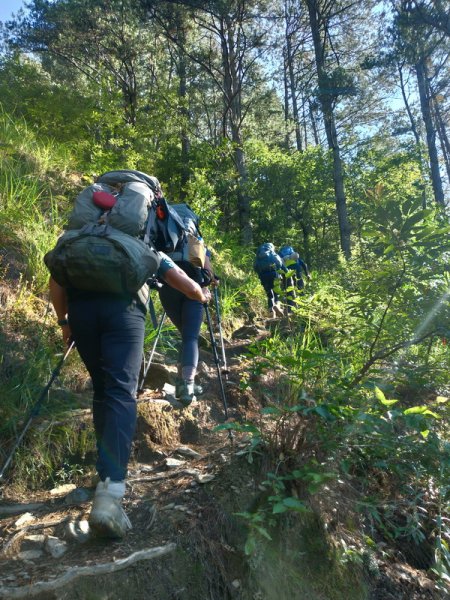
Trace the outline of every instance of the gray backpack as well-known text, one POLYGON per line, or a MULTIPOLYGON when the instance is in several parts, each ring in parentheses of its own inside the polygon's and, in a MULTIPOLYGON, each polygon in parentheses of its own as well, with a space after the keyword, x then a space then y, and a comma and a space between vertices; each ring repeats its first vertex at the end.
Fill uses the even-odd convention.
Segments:
POLYGON ((59 239, 54 249, 44 255, 44 261, 55 281, 62 286, 98 292, 111 292, 120 294, 141 292, 147 280, 155 275, 159 266, 160 258, 157 252, 150 244, 146 229, 153 199, 153 178, 146 176, 148 180, 137 180, 141 173, 133 171, 116 171, 101 176, 96 183, 84 189, 76 199, 74 208, 68 219, 67 230, 59 239))

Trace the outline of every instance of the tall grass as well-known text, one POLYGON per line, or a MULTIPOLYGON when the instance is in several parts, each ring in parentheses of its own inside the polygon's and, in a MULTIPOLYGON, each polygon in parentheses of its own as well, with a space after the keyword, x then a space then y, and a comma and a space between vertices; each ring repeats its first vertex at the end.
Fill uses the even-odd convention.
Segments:
POLYGON ((68 171, 71 160, 70 151, 64 146, 50 139, 43 139, 42 136, 37 136, 34 130, 30 129, 24 120, 11 117, 0 104, 0 139, 2 143, 1 157, 2 161, 10 159, 15 178, 19 179, 23 176, 32 176, 38 179, 50 172, 59 172, 65 175, 68 171))
MULTIPOLYGON (((0 306, 0 387, 2 391, 2 401, 0 405, 0 466, 4 463, 10 449, 36 404, 59 359, 59 353, 62 349, 62 342, 47 301, 36 295, 32 290, 32 284, 22 278, 17 282, 11 281, 5 294, 6 299, 0 306)), ((79 405, 77 397, 61 388, 63 381, 66 386, 80 374, 80 359, 74 352, 66 362, 60 376, 54 383, 42 403, 40 414, 36 416, 22 447, 16 454, 9 474, 15 479, 20 479, 32 486, 51 478, 53 471, 61 468, 63 454, 68 446, 61 441, 69 437, 72 446, 78 444, 75 432, 80 425, 74 420, 64 423, 61 431, 53 423, 59 420, 62 413, 79 405), (51 438, 39 432, 43 422, 47 433, 51 432, 51 438), (60 448, 56 440, 61 440, 60 448)), ((80 437, 77 449, 77 454, 86 454, 85 446, 92 441, 90 433, 86 439, 80 437)))
POLYGON ((253 268, 254 253, 252 249, 244 249, 236 244, 234 240, 223 235, 220 245, 217 249, 213 246, 212 263, 214 271, 220 278, 220 282, 218 290, 223 330, 228 334, 255 317, 264 315, 267 304, 266 295, 253 268))
MULTIPOLYGON (((60 229, 60 221, 58 207, 54 199, 52 186, 67 171, 70 158, 65 150, 51 142, 38 140, 23 121, 16 122, 0 108, 0 137, 2 144, 0 151, 0 233, 3 245, 13 257, 15 276, 19 273, 33 284, 33 288, 36 293, 42 293, 47 285, 48 275, 42 261, 44 254, 54 243, 60 229)), ((11 266, 6 257, 7 276, 11 266)))
MULTIPOLYGON (((15 121, 0 109, 0 237, 2 241, 0 252, 0 272, 3 281, 0 299, 0 384, 2 391, 2 401, 0 405, 0 464, 4 461, 8 451, 36 402, 56 363, 55 355, 63 346, 46 295, 48 284, 48 273, 43 261, 44 254, 53 246, 61 228, 61 217, 54 189, 65 187, 64 177, 70 165, 70 157, 65 149, 49 140, 43 141, 21 121, 15 121)), ((71 447, 77 446, 76 423, 69 424, 59 429, 53 422, 62 411, 75 405, 70 396, 66 397, 63 406, 57 406, 58 382, 54 383, 41 411, 48 420, 44 433, 32 431, 15 457, 12 472, 34 485, 52 476, 52 471, 60 468, 67 445, 62 440, 69 440, 71 447), (32 450, 26 446, 32 437, 32 450)), ((64 368, 61 378, 71 377, 74 370, 80 369, 79 360, 75 355, 64 368)))

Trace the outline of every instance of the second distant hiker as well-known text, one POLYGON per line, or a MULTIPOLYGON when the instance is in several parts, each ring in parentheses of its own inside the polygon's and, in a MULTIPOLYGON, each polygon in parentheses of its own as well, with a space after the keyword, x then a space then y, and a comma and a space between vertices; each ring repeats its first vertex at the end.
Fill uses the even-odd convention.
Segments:
POLYGON ((273 317, 278 316, 283 316, 283 312, 279 304, 279 296, 276 290, 276 282, 280 277, 280 271, 286 272, 287 269, 279 255, 276 252, 273 243, 264 243, 258 248, 253 266, 267 295, 268 302, 269 316, 273 317))
POLYGON ((290 276, 283 276, 283 289, 286 290, 288 308, 295 305, 296 289, 300 290, 300 294, 305 286, 303 278, 303 272, 309 281, 311 277, 307 264, 303 261, 291 245, 285 245, 280 248, 278 253, 282 260, 285 266, 291 274, 290 276))

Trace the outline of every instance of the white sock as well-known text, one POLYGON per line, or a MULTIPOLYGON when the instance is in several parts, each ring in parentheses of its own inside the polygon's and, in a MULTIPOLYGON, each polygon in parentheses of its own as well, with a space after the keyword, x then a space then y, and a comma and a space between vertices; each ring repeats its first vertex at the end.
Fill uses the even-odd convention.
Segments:
POLYGON ((104 481, 100 481, 96 489, 96 493, 105 491, 111 496, 121 501, 125 494, 126 485, 124 480, 120 481, 111 481, 109 477, 104 481))

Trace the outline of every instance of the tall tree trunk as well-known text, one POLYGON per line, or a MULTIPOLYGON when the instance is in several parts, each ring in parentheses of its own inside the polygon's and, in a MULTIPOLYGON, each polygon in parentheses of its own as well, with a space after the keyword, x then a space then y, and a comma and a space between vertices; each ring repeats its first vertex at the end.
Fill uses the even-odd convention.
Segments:
POLYGON ((284 110, 285 132, 285 147, 288 151, 290 147, 290 122, 289 99, 288 76, 288 70, 286 54, 286 47, 283 50, 283 73, 284 95, 284 110))
POLYGON ((439 166, 438 154, 436 144, 436 130, 432 118, 429 91, 427 81, 427 71, 425 59, 421 58, 415 65, 422 116, 425 126, 428 152, 429 158, 432 186, 435 200, 438 205, 443 206, 445 202, 443 189, 439 166))
POLYGON ((125 75, 121 81, 121 87, 123 102, 125 122, 133 127, 136 127, 137 109, 137 102, 138 100, 136 75, 133 66, 129 64, 125 64, 125 75))
POLYGON ((432 104, 433 108, 433 112, 435 117, 435 121, 437 126, 437 130, 444 160, 445 163, 448 181, 450 184, 450 142, 442 115, 438 103, 434 99, 432 104))
POLYGON ((305 149, 307 149, 309 144, 308 137, 307 125, 306 110, 306 101, 304 97, 302 95, 302 121, 303 125, 304 145, 305 149))
POLYGON ((332 152, 333 164, 333 177, 340 238, 340 245, 345 257, 349 259, 351 255, 350 227, 347 208, 343 175, 343 168, 337 136, 333 106, 333 97, 329 90, 328 78, 325 68, 325 55, 322 41, 319 9, 317 0, 306 0, 308 8, 311 31, 314 45, 316 66, 319 88, 319 100, 321 105, 329 150, 332 152))
POLYGON ((317 147, 318 146, 320 142, 317 127, 316 119, 315 114, 314 115, 315 110, 311 101, 308 101, 310 119, 311 121, 311 126, 313 134, 314 139, 314 143, 317 147))
POLYGON ((180 133, 181 143, 181 161, 180 184, 180 197, 183 201, 186 196, 186 186, 190 178, 190 167, 189 163, 190 145, 190 139, 188 133, 189 112, 188 105, 187 80, 187 57, 185 52, 186 36, 184 18, 181 7, 176 7, 176 23, 178 43, 177 58, 177 67, 179 82, 178 91, 181 121, 181 129, 180 133))
POLYGON ((425 163, 422 151, 422 147, 419 133, 417 127, 408 99, 406 92, 404 81, 402 66, 398 65, 400 87, 405 107, 410 121, 411 129, 415 139, 415 142, 419 160, 419 165, 421 176, 423 182, 422 187, 422 206, 425 210, 427 204, 425 186, 425 163))
POLYGON ((234 159, 239 179, 237 194, 239 222, 241 241, 244 246, 252 243, 253 235, 250 214, 250 199, 247 191, 248 175, 241 131, 242 118, 241 95, 241 83, 242 79, 239 69, 237 54, 238 39, 239 35, 230 18, 224 17, 222 21, 222 34, 221 38, 222 60, 224 72, 225 106, 225 113, 228 118, 234 150, 234 159))
POLYGON ((411 127, 411 130, 415 139, 416 145, 420 150, 420 137, 418 132, 417 127, 408 99, 405 87, 402 65, 398 65, 398 68, 400 87, 404 104, 407 112, 411 127))
POLYGON ((297 151, 302 151, 302 144, 297 96, 294 68, 294 55, 292 45, 292 34, 289 28, 289 17, 287 5, 285 1, 285 20, 286 52, 286 56, 289 78, 290 95, 292 106, 292 111, 295 128, 296 144, 297 151))
POLYGON ((289 57, 290 53, 290 42, 288 39, 287 43, 288 51, 288 61, 289 77, 291 98, 296 140, 296 146, 297 150, 301 152, 303 150, 301 134, 299 114, 296 90, 294 70, 293 61, 292 57, 289 57))

